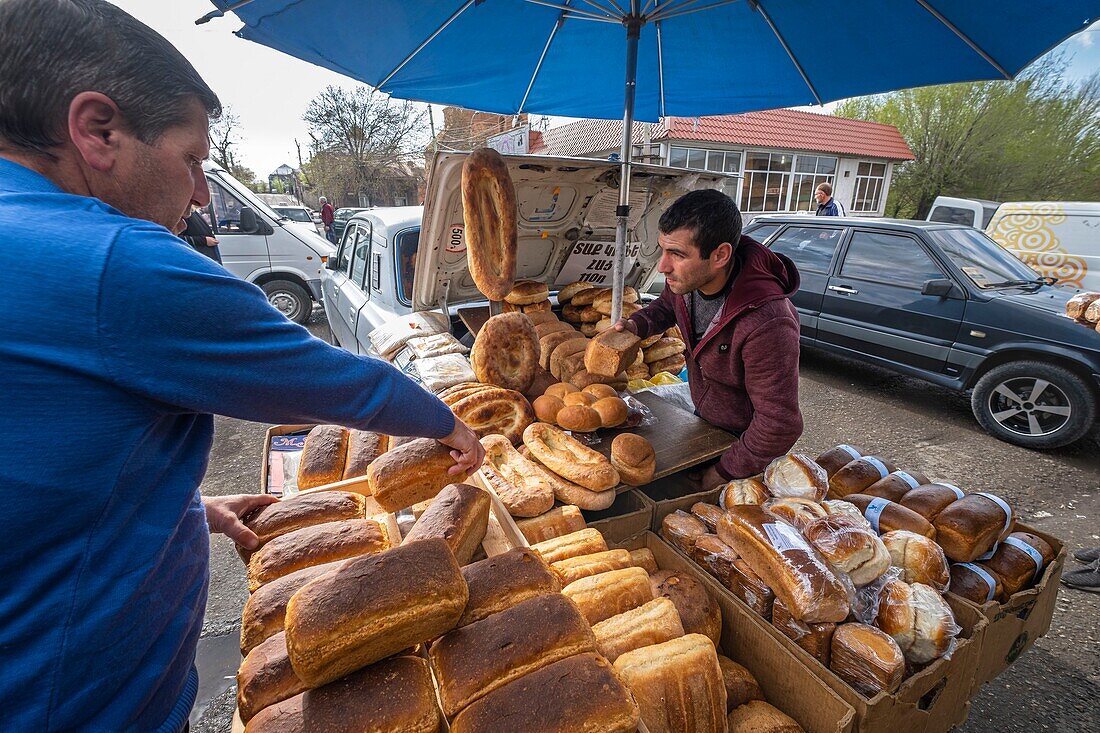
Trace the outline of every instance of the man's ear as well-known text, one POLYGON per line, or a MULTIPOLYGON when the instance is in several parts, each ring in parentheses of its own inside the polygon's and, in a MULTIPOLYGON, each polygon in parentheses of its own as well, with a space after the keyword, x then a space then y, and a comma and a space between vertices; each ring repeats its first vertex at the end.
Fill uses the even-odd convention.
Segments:
POLYGON ((723 268, 729 265, 734 251, 732 245, 728 242, 723 242, 716 247, 713 251, 711 257, 713 264, 719 268, 723 268))
POLYGON ((71 100, 68 112, 68 132, 73 144, 89 167, 100 172, 108 172, 115 166, 120 150, 121 136, 124 129, 124 122, 118 106, 107 96, 98 92, 81 92, 71 100))

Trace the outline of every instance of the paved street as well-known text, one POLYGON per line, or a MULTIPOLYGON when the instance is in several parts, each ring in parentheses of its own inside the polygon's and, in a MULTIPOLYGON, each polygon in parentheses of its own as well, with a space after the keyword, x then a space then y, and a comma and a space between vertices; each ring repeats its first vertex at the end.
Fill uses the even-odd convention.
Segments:
MULTIPOLYGON (((859 363, 818 353, 803 354, 801 401, 807 426, 798 448, 813 455, 840 442, 853 443, 893 460, 900 468, 912 468, 971 490, 993 490, 1011 502, 1025 522, 1063 539, 1070 549, 1100 544, 1100 439, 1097 433, 1076 446, 1048 453, 1034 453, 1008 445, 985 434, 972 418, 967 397, 859 363)), ((965 733, 1033 733, 1037 731, 1100 731, 1100 595, 1062 590, 1051 631, 1002 676, 985 687, 974 699, 965 733)), ((237 647, 240 611, 247 596, 244 568, 228 541, 219 536, 213 539, 210 595, 200 651, 200 702, 193 716, 193 732, 228 732, 234 703, 232 681, 239 658, 237 647)), ((214 495, 257 491, 263 438, 266 426, 218 417, 215 444, 203 492, 214 495)), ((322 312, 316 310, 309 328, 322 339, 328 335, 322 312)))

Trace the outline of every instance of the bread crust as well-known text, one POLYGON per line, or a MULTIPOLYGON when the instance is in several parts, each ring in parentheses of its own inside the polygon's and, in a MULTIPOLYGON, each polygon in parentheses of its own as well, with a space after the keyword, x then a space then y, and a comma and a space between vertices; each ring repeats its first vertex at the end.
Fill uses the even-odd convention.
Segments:
POLYGON ((586 528, 585 520, 578 507, 570 505, 563 505, 549 510, 535 517, 528 519, 521 519, 517 521, 517 526, 528 542, 533 544, 565 535, 586 528))
POLYGON ((717 602, 709 593, 702 584, 687 574, 668 570, 661 570, 650 576, 651 589, 655 598, 667 598, 672 601, 676 608, 686 634, 703 634, 717 647, 720 643, 722 628, 722 614, 717 602))
POLYGON ((308 526, 274 538, 252 555, 248 565, 249 591, 254 592, 265 584, 306 567, 342 560, 365 554, 378 553, 390 548, 390 540, 379 523, 371 519, 353 519, 308 526))
POLYGON ((585 528, 571 533, 534 544, 530 549, 535 552, 549 564, 556 563, 570 558, 584 556, 608 551, 608 547, 603 536, 598 530, 591 528, 585 528))
POLYGON ((595 636, 598 651, 612 663, 624 653, 683 636, 685 632, 675 605, 667 598, 657 598, 629 611, 611 617, 592 626, 592 630, 595 636))
POLYGON ((558 302, 563 305, 570 303, 574 296, 584 290, 595 288, 591 283, 580 281, 576 281, 563 286, 557 293, 558 302))
POLYGON ((661 337, 656 343, 644 350, 644 361, 648 364, 672 357, 682 355, 687 345, 682 340, 668 337, 661 337))
POLYGON ((523 442, 539 461, 562 477, 592 491, 605 491, 618 485, 620 476, 617 471, 603 455, 585 446, 555 427, 542 423, 533 423, 524 431, 523 442))
POLYGON ((469 155, 463 165, 461 189, 469 272, 477 288, 492 301, 503 301, 513 287, 516 264, 517 234, 517 209, 515 189, 503 158, 498 152, 489 148, 479 148, 469 155))
POLYGON ((554 502, 553 486, 532 463, 517 452, 509 440, 503 436, 489 435, 480 440, 486 452, 485 461, 479 470, 482 477, 498 496, 511 516, 518 517, 535 517, 551 509, 554 502))
POLYGON ((656 461, 655 452, 649 441, 643 437, 630 433, 621 433, 613 439, 611 449, 611 462, 618 472, 623 483, 633 486, 642 486, 652 481, 656 468, 656 461))
POLYGON ((326 522, 365 518, 365 497, 356 493, 340 491, 323 491, 314 493, 293 496, 259 508, 243 519, 244 525, 256 534, 261 546, 278 536, 309 526, 326 522))
POLYGON ((242 662, 237 674, 237 706, 242 722, 247 724, 255 715, 265 708, 304 692, 308 689, 293 671, 286 649, 285 633, 279 632, 252 649, 242 662))
POLYGON ((441 490, 401 542, 405 544, 432 538, 444 539, 448 544, 460 566, 468 563, 484 538, 487 527, 491 500, 487 492, 474 486, 459 483, 448 485, 441 490))
POLYGON ((549 296, 549 290, 546 284, 541 282, 529 280, 523 280, 515 282, 512 288, 504 299, 507 302, 516 305, 530 305, 548 300, 549 296))
POLYGON ((252 649, 284 628, 286 606, 293 594, 308 582, 340 567, 345 561, 339 560, 334 562, 308 567, 291 573, 260 587, 256 592, 251 594, 242 611, 241 636, 240 648, 242 656, 247 656, 252 649))
POLYGON ((916 533, 904 530, 895 530, 882 535, 881 539, 891 556, 891 565, 900 569, 902 573, 901 579, 907 583, 921 583, 932 587, 941 593, 946 591, 950 582, 950 572, 947 560, 941 547, 932 540, 916 533))
POLYGON ((365 476, 371 462, 388 450, 389 446, 389 436, 371 431, 357 430, 350 430, 347 454, 342 479, 347 479, 365 476))
POLYGON ((546 562, 532 548, 514 548, 505 552, 468 565, 462 568, 462 574, 468 589, 468 602, 457 625, 461 627, 471 624, 536 596, 559 593, 561 589, 557 576, 551 572, 546 562))
POLYGON ((831 650, 831 669, 865 697, 872 697, 880 691, 894 693, 903 681, 905 670, 905 659, 898 644, 886 633, 872 626, 860 623, 847 623, 838 627, 833 635, 831 650))
POLYGON ((503 313, 489 318, 477 334, 471 353, 471 366, 479 381, 521 392, 527 389, 533 380, 539 361, 539 341, 536 329, 527 317, 518 313, 503 313))
POLYGON ((726 691, 727 705, 727 713, 753 700, 765 700, 756 678, 743 666, 720 654, 718 656, 719 665, 726 691))
POLYGON ((434 439, 418 438, 403 444, 387 452, 371 464, 367 476, 372 494, 382 508, 392 512, 432 498, 445 486, 451 483, 464 481, 470 474, 465 472, 453 476, 447 472, 456 463, 450 454, 450 449, 434 439))
POLYGON ((535 421, 536 415, 532 406, 520 392, 502 388, 494 388, 475 392, 459 400, 451 408, 455 415, 460 419, 480 437, 496 434, 505 436, 513 445, 521 442, 524 429, 535 421))
POLYGON ((317 425, 311 429, 305 440, 299 464, 297 479, 299 489, 306 489, 326 485, 341 480, 347 455, 349 435, 347 428, 336 425, 317 425))
POLYGON ((642 605, 654 598, 650 585, 648 574, 642 568, 632 567, 601 573, 578 580, 562 588, 562 593, 576 602, 582 613, 591 625, 642 605))

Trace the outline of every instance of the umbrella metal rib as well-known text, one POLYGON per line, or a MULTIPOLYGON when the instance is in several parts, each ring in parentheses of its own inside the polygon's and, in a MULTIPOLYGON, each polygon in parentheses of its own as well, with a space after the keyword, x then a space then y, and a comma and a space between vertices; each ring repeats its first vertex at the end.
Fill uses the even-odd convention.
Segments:
POLYGON ((380 88, 386 84, 441 33, 470 7, 475 4, 478 0, 466 0, 461 6, 438 27, 435 31, 407 56, 402 60, 400 64, 385 76, 375 87, 380 88))
POLYGON ((926 0, 915 0, 919 4, 943 25, 950 30, 1003 76, 1007 80, 1012 79, 1012 75, 986 51, 980 47, 966 34, 935 8, 926 0))
POLYGON ((749 0, 751 5, 763 18, 781 45, 813 96, 818 105, 822 105, 823 103, 815 87, 809 78, 802 64, 798 61, 789 45, 774 23, 764 7, 758 0, 749 0))

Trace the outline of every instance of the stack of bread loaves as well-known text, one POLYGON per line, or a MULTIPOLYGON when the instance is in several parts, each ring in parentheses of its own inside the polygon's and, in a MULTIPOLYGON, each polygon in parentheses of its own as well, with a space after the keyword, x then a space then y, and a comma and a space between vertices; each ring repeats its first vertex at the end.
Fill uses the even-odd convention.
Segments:
POLYGON ((516 281, 512 289, 504 298, 503 309, 504 313, 515 312, 530 313, 550 311, 551 307, 549 288, 545 283, 529 280, 516 281))
POLYGON ((370 463, 388 450, 392 441, 389 436, 368 431, 352 430, 336 425, 317 425, 310 430, 305 440, 297 471, 297 485, 299 490, 314 488, 340 481, 364 476, 370 463))
MULTIPOLYGON (((612 289, 578 281, 567 285, 558 291, 558 301, 562 308, 562 318, 577 326, 583 335, 591 337, 609 329, 612 324, 610 319, 611 311, 612 289)), ((640 310, 638 293, 636 289, 626 286, 623 293, 622 316, 627 317, 640 310)))
MULTIPOLYGON (((674 326, 668 331, 648 337, 641 342, 642 350, 642 359, 648 371, 648 376, 652 377, 662 372, 667 372, 675 376, 679 374, 686 366, 684 354, 686 347, 678 328, 674 326)), ((637 378, 646 378, 641 375, 637 378)))
POLYGON ((1083 292, 1075 295, 1066 301, 1066 315, 1078 322, 1100 331, 1100 293, 1092 292, 1083 292))
POLYGON ((564 382, 550 385, 544 394, 535 399, 533 405, 536 417, 543 422, 554 424, 573 432, 592 432, 602 427, 607 428, 617 427, 627 420, 628 414, 627 404, 609 384, 593 384, 580 389, 571 384, 564 382))

